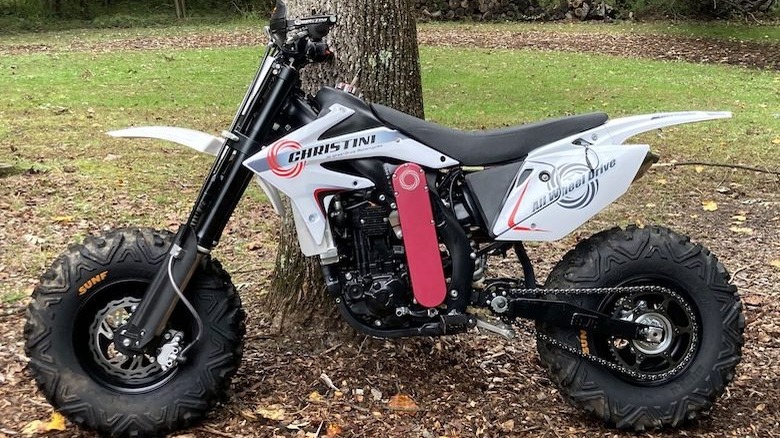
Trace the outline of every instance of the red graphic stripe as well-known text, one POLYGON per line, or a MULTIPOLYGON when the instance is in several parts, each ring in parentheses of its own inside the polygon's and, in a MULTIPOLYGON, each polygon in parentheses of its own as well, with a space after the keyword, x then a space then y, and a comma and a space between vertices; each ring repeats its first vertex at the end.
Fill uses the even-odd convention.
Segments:
POLYGON ((512 230, 523 231, 546 232, 546 230, 538 229, 532 229, 528 227, 520 225, 514 221, 520 206, 523 200, 529 185, 529 180, 527 180, 523 188, 519 198, 515 204, 509 218, 507 223, 508 227, 512 230))

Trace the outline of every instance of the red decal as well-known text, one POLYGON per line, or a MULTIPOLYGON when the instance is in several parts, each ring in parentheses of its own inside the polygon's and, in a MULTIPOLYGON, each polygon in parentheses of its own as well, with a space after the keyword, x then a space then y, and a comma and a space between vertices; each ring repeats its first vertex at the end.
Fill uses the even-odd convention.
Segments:
POLYGON ((280 140, 271 146, 267 158, 271 171, 277 176, 285 178, 293 178, 299 175, 304 168, 305 164, 302 160, 290 165, 290 164, 284 166, 279 164, 278 155, 285 151, 289 151, 293 152, 302 148, 300 144, 294 141, 286 140, 280 140))
POLYGON ((520 205, 524 197, 528 187, 528 181, 526 181, 522 191, 518 200, 513 208, 513 209, 509 216, 507 225, 511 229, 516 229, 517 223, 513 222, 516 215, 520 205))
POLYGON ((323 203, 324 199, 327 195, 337 193, 343 190, 340 189, 325 188, 319 188, 314 190, 314 200, 321 211, 325 216, 325 209, 323 203))
POLYGON ((512 211, 508 219, 508 227, 513 230, 524 231, 530 231, 547 232, 544 230, 533 228, 533 229, 525 226, 519 225, 515 222, 515 218, 529 185, 528 181, 526 181, 521 194, 512 211))
POLYGON ((435 307, 441 304, 446 296, 446 286, 432 210, 431 202, 424 171, 418 164, 406 163, 397 168, 393 175, 393 183, 408 264, 414 296, 418 303, 426 307, 435 307))

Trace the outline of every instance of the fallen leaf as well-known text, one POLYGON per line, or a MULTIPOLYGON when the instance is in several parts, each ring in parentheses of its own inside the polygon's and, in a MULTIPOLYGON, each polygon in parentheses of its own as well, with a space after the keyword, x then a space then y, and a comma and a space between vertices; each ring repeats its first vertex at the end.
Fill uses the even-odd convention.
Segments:
POLYGON ((343 429, 337 424, 333 423, 329 423, 327 427, 326 428, 326 436, 329 437, 335 437, 342 433, 343 429))
POLYGON ((57 216, 53 218, 54 221, 60 223, 68 223, 73 221, 75 217, 71 216, 57 216))
POLYGON ((332 380, 327 374, 323 373, 320 375, 320 379, 325 383, 327 387, 335 391, 336 391, 340 390, 334 384, 332 380))
POLYGON ((665 185, 669 182, 664 178, 659 178, 661 179, 656 180, 656 183, 660 185, 665 185))
POLYGON ((249 251, 255 251, 261 249, 263 246, 261 242, 259 241, 255 241, 247 244, 246 249, 249 251))
POLYGON ((380 401, 382 398, 382 392, 374 388, 371 388, 370 390, 372 397, 374 400, 375 401, 380 401))
POLYGON ((762 403, 758 405, 757 405, 755 409, 757 412, 761 412, 766 408, 766 404, 762 403))
POLYGON ((43 427, 43 422, 40 420, 35 420, 25 425, 21 432, 24 435, 31 436, 38 433, 43 433, 38 431, 43 427))
POLYGON ((704 211, 716 211, 718 208, 717 202, 713 201, 702 201, 702 207, 704 211))
POLYGON ((256 413, 266 419, 274 421, 280 421, 284 420, 285 416, 285 412, 282 406, 277 404, 276 404, 263 408, 257 408, 256 413))
POLYGON ((29 436, 46 433, 50 431, 62 431, 66 430, 64 417, 59 412, 54 412, 48 421, 44 423, 40 420, 35 420, 27 424, 22 430, 22 434, 29 436))
POLYGON ((29 244, 34 246, 37 245, 41 244, 45 242, 45 240, 37 236, 30 234, 26 234, 24 235, 23 236, 24 240, 29 244))
POLYGON ((769 263, 769 265, 778 269, 780 269, 780 259, 774 259, 776 260, 771 260, 769 263))
POLYGON ((310 402, 319 403, 323 402, 324 399, 322 395, 317 391, 313 391, 313 392, 309 394, 308 399, 310 402))
POLYGON ((695 172, 698 173, 702 173, 704 169, 704 167, 700 165, 698 165, 694 167, 695 172))
POLYGON ((391 410, 405 412, 415 412, 419 410, 419 408, 412 398, 407 395, 403 394, 396 394, 389 399, 388 405, 391 410))
POLYGON ((747 305, 756 307, 760 307, 763 303, 763 299, 760 295, 750 294, 749 295, 745 295, 741 297, 743 302, 747 305))
POLYGON ((737 221, 742 222, 746 221, 746 216, 741 214, 739 215, 732 216, 732 219, 737 221))
POLYGON ((772 143, 776 145, 780 145, 780 137, 778 137, 774 139, 773 138, 772 143))
POLYGON ((750 235, 754 234, 753 233, 753 228, 733 226, 729 228, 730 230, 736 233, 750 235))
POLYGON ((243 409, 239 411, 240 415, 245 418, 254 421, 258 420, 257 419, 257 417, 248 409, 243 409))
POLYGON ((286 429, 291 430, 300 430, 306 426, 310 424, 310 422, 301 420, 301 421, 294 422, 286 426, 286 429))
POLYGON ((514 420, 510 419, 510 420, 500 424, 500 428, 505 432, 510 433, 514 431, 515 424, 514 420))

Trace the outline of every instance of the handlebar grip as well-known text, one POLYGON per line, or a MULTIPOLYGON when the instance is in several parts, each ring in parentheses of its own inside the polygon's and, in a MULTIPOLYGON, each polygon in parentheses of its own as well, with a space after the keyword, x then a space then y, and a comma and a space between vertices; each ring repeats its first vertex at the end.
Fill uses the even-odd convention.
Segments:
POLYGON ((328 34, 331 28, 337 24, 337 19, 335 15, 316 15, 318 16, 313 16, 294 20, 295 25, 306 28, 310 37, 314 41, 320 41, 328 34))

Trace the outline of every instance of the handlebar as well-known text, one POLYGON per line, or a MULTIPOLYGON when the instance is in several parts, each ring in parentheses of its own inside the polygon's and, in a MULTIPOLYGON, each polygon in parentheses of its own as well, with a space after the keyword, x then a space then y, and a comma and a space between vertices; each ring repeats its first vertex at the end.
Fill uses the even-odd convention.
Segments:
POLYGON ((286 20, 286 7, 282 1, 277 1, 277 6, 272 15, 267 31, 273 42, 280 50, 294 59, 294 65, 298 67, 311 62, 317 63, 328 61, 333 58, 333 54, 324 40, 331 28, 337 24, 337 17, 333 15, 318 15, 290 20, 286 20))

